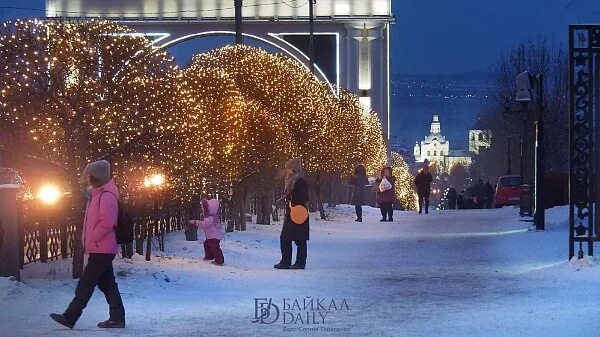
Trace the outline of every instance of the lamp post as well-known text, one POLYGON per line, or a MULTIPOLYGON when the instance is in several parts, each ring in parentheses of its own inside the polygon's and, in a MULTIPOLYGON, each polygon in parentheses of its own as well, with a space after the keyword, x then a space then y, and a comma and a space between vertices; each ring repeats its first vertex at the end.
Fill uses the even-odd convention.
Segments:
MULTIPOLYGON (((165 182, 165 177, 161 174, 153 174, 144 178, 144 187, 149 188, 152 199, 153 205, 153 214, 154 219, 153 223, 155 231, 158 231, 158 206, 157 195, 158 191, 165 182)), ((152 239, 153 233, 152 226, 148 226, 147 231, 146 261, 150 261, 151 257, 151 249, 152 239)))
POLYGON ((511 138, 509 135, 507 138, 507 160, 507 175, 512 175, 512 171, 511 152, 511 138))
POLYGON ((316 4, 316 0, 309 0, 309 48, 310 66, 310 70, 314 75, 314 67, 315 63, 314 60, 315 56, 314 35, 314 5, 316 4))
POLYGON ((243 44, 242 25, 242 12, 243 0, 234 0, 235 14, 235 18, 236 40, 236 44, 243 44))
POLYGON ((543 120, 543 89, 544 83, 543 78, 543 74, 534 75, 526 71, 516 77, 515 82, 517 91, 516 96, 516 101, 525 102, 531 102, 533 99, 533 88, 537 91, 536 96, 535 141, 535 161, 534 184, 534 223, 537 230, 545 230, 545 212, 542 200, 543 177, 545 172, 544 151, 544 144, 543 139, 544 135, 543 120))

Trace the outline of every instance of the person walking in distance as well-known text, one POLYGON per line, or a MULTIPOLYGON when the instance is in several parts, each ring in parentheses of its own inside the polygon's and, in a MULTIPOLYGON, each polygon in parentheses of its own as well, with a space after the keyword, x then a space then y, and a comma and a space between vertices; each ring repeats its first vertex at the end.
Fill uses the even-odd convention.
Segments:
POLYGON ((367 186, 370 184, 366 175, 366 169, 364 165, 361 164, 355 167, 354 174, 350 179, 350 184, 353 185, 352 202, 354 204, 357 217, 355 221, 362 222, 362 206, 365 202, 365 197, 367 193, 367 186))
POLYGON ((103 292, 109 305, 109 319, 97 324, 101 328, 125 328, 125 312, 121 296, 115 279, 112 262, 117 253, 117 244, 116 229, 118 218, 118 202, 119 194, 111 177, 110 164, 104 160, 88 164, 83 172, 86 180, 91 197, 88 202, 85 213, 82 236, 84 251, 89 257, 82 276, 75 290, 75 296, 63 314, 51 313, 50 317, 58 323, 72 329, 90 300, 96 286, 103 292))
POLYGON ((456 209, 457 203, 457 193, 455 188, 454 187, 450 187, 446 195, 447 200, 448 198, 449 209, 453 209, 452 210, 456 209))
POLYGON ((416 185, 419 203, 419 214, 422 214, 424 206, 424 210, 425 214, 428 214, 429 200, 431 189, 431 183, 433 180, 432 176, 429 171, 429 166, 424 166, 417 174, 414 180, 414 184, 416 185))

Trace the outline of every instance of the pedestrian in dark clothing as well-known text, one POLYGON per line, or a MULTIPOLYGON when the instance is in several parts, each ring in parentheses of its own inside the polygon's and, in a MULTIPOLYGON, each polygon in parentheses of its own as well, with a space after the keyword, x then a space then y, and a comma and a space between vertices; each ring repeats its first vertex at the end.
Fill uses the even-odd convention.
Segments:
POLYGON ((352 202, 355 206, 355 211, 357 217, 355 221, 362 222, 362 207, 365 203, 365 200, 369 183, 368 178, 366 175, 366 169, 364 165, 361 164, 356 167, 354 171, 354 175, 350 179, 350 184, 353 185, 352 202))
POLYGON ((286 174, 284 195, 277 201, 278 203, 285 202, 285 216, 280 239, 280 244, 282 257, 280 262, 273 267, 277 269, 304 269, 306 264, 307 256, 307 242, 309 239, 309 217, 307 216, 303 222, 299 223, 295 222, 292 218, 292 211, 291 207, 301 206, 307 215, 308 213, 307 209, 308 197, 308 185, 304 179, 301 161, 298 157, 288 161, 285 165, 286 174), (292 265, 292 241, 296 244, 297 248, 296 262, 292 265))
POLYGON ((376 181, 377 191, 376 196, 376 200, 380 208, 382 216, 381 222, 386 222, 384 221, 393 222, 393 204, 396 198, 395 193, 395 186, 396 178, 392 174, 392 167, 386 167, 381 170, 380 177, 376 181), (385 183, 386 180, 389 183, 385 183))
POLYGON ((456 209, 457 201, 457 194, 456 190, 452 187, 450 187, 446 195, 447 200, 448 198, 449 209, 456 209))
POLYGON ((103 292, 109 305, 109 319, 103 322, 98 323, 99 328, 125 328, 125 312, 120 293, 114 275, 112 262, 117 252, 116 228, 118 217, 118 202, 119 194, 115 185, 111 179, 110 164, 106 161, 102 160, 90 164, 85 168, 84 173, 91 197, 87 204, 83 226, 82 239, 84 251, 89 257, 82 276, 75 290, 75 297, 63 314, 51 313, 51 318, 66 327, 73 328, 89 301, 96 286, 103 292))
POLYGON ((460 209, 464 209, 464 198, 465 190, 463 190, 458 194, 457 199, 457 208, 460 209))
POLYGON ((484 183, 483 184, 483 179, 479 179, 477 183, 474 187, 474 193, 476 200, 476 207, 479 209, 484 208, 484 206, 486 202, 486 195, 487 195, 484 183))
POLYGON ((425 214, 428 214, 429 200, 431 189, 431 183, 433 180, 432 176, 429 172, 428 166, 424 166, 419 172, 416 176, 414 180, 414 184, 416 185, 419 202, 419 214, 423 213, 422 212, 424 207, 425 214))
POLYGON ((492 203, 494 198, 495 191, 489 180, 487 180, 485 185, 486 199, 486 205, 485 205, 487 209, 491 208, 492 203))

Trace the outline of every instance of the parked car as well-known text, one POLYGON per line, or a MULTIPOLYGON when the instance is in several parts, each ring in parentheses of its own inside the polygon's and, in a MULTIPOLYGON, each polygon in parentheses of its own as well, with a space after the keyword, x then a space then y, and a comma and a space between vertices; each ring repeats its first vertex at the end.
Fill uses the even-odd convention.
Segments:
POLYGON ((494 199, 494 205, 498 208, 508 205, 519 205, 522 193, 521 184, 522 186, 521 177, 518 175, 508 175, 499 177, 496 188, 494 199))

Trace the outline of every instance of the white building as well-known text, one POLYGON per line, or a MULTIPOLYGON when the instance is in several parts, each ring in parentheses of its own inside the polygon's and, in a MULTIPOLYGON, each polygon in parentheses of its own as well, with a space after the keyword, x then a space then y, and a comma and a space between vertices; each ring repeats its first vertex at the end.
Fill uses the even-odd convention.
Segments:
POLYGON ((440 172, 446 172, 455 164, 460 162, 466 165, 471 165, 471 156, 468 151, 455 150, 451 150, 449 141, 441 134, 441 125, 438 114, 434 114, 432 124, 431 122, 430 134, 424 138, 424 140, 415 144, 414 151, 415 162, 420 163, 427 161, 435 164, 440 172))

